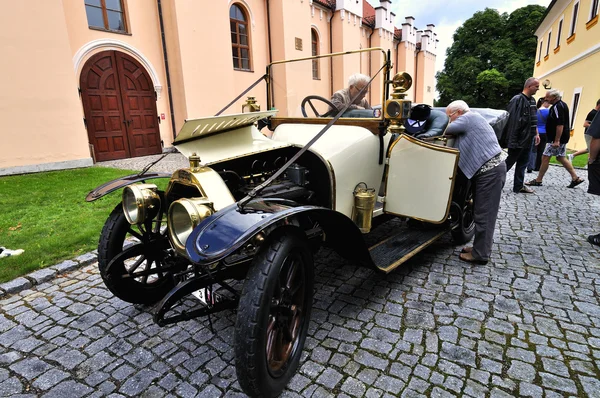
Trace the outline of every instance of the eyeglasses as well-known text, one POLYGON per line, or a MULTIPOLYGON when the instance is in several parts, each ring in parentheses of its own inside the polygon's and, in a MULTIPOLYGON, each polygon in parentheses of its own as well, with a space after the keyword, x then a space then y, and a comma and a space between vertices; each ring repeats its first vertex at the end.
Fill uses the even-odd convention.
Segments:
POLYGON ((457 110, 451 113, 452 114, 446 115, 450 118, 451 117, 459 111, 460 110, 457 110))

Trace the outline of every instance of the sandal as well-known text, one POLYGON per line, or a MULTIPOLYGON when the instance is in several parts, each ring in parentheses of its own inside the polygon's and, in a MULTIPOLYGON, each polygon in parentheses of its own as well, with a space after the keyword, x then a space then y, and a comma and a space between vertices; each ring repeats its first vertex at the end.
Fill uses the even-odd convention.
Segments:
POLYGON ((572 180, 570 184, 566 187, 569 188, 573 188, 584 182, 584 179, 583 179, 579 177, 576 180, 572 180))
POLYGON ((598 246, 600 246, 600 234, 596 234, 598 235, 592 235, 588 236, 587 241, 592 244, 598 246))
POLYGON ((459 259, 463 261, 480 265, 484 265, 488 263, 488 261, 486 260, 480 260, 473 258, 472 254, 470 253, 462 253, 460 254, 459 255, 459 259))
POLYGON ((463 248, 462 248, 460 253, 471 253, 473 249, 473 247, 468 246, 463 248))
POLYGON ((528 181, 527 183, 526 181, 525 185, 530 186, 542 186, 542 182, 539 182, 535 179, 528 181))

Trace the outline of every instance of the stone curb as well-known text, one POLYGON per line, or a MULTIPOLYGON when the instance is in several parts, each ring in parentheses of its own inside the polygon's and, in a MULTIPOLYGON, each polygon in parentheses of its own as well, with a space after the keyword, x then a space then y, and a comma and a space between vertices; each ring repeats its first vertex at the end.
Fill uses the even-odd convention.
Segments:
POLYGON ((81 268, 97 261, 97 251, 92 251, 71 260, 66 260, 58 264, 38 270, 0 285, 0 299, 6 298, 7 296, 19 293, 25 290, 53 279, 59 275, 81 268))

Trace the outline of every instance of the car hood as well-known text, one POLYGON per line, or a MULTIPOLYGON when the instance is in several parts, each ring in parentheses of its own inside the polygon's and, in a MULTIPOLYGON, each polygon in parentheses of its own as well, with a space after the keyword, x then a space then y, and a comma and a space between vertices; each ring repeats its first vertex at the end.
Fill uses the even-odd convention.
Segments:
POLYGON ((194 153, 200 157, 202 163, 206 165, 250 154, 268 151, 273 149, 291 146, 288 142, 270 140, 259 132, 254 123, 262 119, 275 115, 277 110, 227 115, 186 120, 184 125, 173 144, 182 154, 188 157, 194 153))

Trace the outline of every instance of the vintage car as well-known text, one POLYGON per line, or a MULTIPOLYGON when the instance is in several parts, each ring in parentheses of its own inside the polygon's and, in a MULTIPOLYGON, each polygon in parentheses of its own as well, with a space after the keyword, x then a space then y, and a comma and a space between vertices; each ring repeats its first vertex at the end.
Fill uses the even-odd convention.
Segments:
MULTIPOLYGON (((117 297, 131 303, 151 305, 156 323, 166 325, 228 309, 238 309, 235 327, 235 360, 238 379, 243 391, 252 396, 277 396, 297 370, 308 329, 313 298, 313 259, 322 245, 328 246, 353 263, 388 273, 449 232, 457 243, 469 242, 474 232, 472 191, 468 181, 457 168, 459 151, 448 144, 448 137, 442 136, 429 143, 405 134, 403 123, 412 108, 405 96, 412 79, 405 72, 393 75, 389 53, 377 48, 273 63, 252 88, 267 90, 267 111, 260 111, 253 97, 244 104, 246 112, 187 120, 172 145, 189 159, 189 167, 168 174, 144 172, 104 184, 88 194, 87 200, 94 200, 122 187, 122 202, 112 211, 100 235, 98 268, 107 287, 117 297), (338 109, 304 85, 286 86, 276 79, 280 76, 309 73, 314 61, 333 68, 336 56, 364 58, 367 53, 371 59, 379 58, 383 66, 371 78, 370 89, 381 102, 380 109, 356 112, 338 109), (370 246, 365 239, 373 224, 396 216, 409 221, 408 226, 370 246), (171 178, 163 191, 148 180, 167 177, 171 178), (260 131, 273 131, 269 138, 260 131)), ((234 104, 252 90, 247 90, 229 104, 234 104)), ((318 92, 330 94, 334 85, 318 92)))

